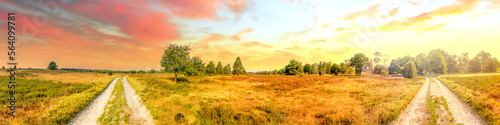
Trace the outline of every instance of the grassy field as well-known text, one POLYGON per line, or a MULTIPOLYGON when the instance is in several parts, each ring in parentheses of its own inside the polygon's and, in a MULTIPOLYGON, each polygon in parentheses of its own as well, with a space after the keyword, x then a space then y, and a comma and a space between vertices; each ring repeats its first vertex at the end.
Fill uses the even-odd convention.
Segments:
POLYGON ((426 78, 420 77, 413 79, 391 79, 374 76, 319 76, 315 75, 293 76, 271 75, 261 76, 257 75, 243 76, 219 76, 179 78, 179 83, 173 83, 173 74, 133 74, 128 77, 130 83, 142 99, 154 118, 156 124, 278 124, 362 124, 366 123, 387 124, 396 119, 400 113, 409 104, 426 78))
MULTIPOLYGON (((83 73, 60 71, 22 71, 16 73, 16 89, 17 93, 16 96, 17 102, 16 117, 9 117, 6 112, 8 112, 7 104, 7 100, 1 100, 2 107, 0 109, 0 124, 41 124, 68 123, 70 119, 74 116, 89 103, 118 75, 109 76, 108 74, 92 73, 83 73)), ((6 84, 5 85, 0 86, 0 98, 7 99, 9 96, 6 91, 10 91, 6 84)), ((9 76, 6 76, 5 70, 3 70, 0 77, 0 83, 7 83, 9 80, 9 76)))
POLYGON ((479 116, 480 115, 488 121, 488 124, 500 124, 500 75, 454 75, 452 76, 443 76, 437 77, 456 94, 456 95, 473 108, 478 111, 479 116))

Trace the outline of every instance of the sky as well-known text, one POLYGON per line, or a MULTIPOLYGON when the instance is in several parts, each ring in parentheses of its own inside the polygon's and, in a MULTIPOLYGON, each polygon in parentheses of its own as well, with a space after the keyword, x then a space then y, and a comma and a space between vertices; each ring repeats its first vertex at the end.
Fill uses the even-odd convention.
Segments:
MULTIPOLYGON (((372 59, 375 52, 380 52, 390 60, 408 55, 415 56, 421 53, 427 54, 434 49, 442 49, 451 54, 459 55, 467 51, 471 58, 483 50, 495 57, 500 57, 500 10, 500 0, 328 0, 130 0, 126 1, 116 0, 1 0, 0 5, 0 13, 5 15, 0 18, 0 24, 3 28, 0 38, 7 39, 7 13, 16 13, 16 61, 21 68, 46 68, 50 62, 55 61, 62 68, 108 69, 115 70, 138 70, 163 69, 160 65, 161 56, 169 44, 189 45, 191 49, 191 56, 200 56, 205 63, 212 61, 233 65, 236 58, 240 56, 246 71, 273 70, 283 68, 292 58, 304 63, 316 63, 320 61, 330 61, 334 63, 340 63, 358 53, 363 53, 372 59)), ((8 55, 1 56, 0 65, 7 65, 8 55)), ((0 51, 6 52, 8 44, 0 44, 0 51)))

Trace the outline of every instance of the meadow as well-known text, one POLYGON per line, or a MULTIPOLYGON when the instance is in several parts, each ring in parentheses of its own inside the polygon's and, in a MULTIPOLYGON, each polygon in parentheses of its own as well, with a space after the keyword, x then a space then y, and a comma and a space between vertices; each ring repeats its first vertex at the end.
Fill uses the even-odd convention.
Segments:
POLYGON ((396 119, 399 115, 411 101, 425 79, 422 75, 414 79, 398 79, 375 76, 353 76, 307 75, 301 76, 267 75, 227 76, 180 77, 178 83, 173 83, 173 74, 130 74, 128 79, 130 83, 150 111, 156 124, 365 124, 369 123, 380 124, 387 124, 396 119))
POLYGON ((470 106, 477 111, 479 115, 480 115, 487 120, 488 124, 500 124, 500 74, 485 74, 487 75, 481 74, 483 75, 445 75, 437 77, 461 99, 470 106))
MULTIPOLYGON (((52 124, 56 123, 61 124, 65 124, 94 99, 108 84, 110 82, 120 74, 111 75, 99 73, 85 73, 61 71, 19 71, 16 75, 16 96, 17 102, 16 117, 10 117, 4 112, 8 112, 7 104, 7 100, 1 100, 2 107, 0 109, 0 124, 52 124)), ((0 87, 0 98, 9 98, 7 91, 10 91, 7 85, 0 87)), ((6 83, 10 80, 5 70, 3 70, 0 76, 0 82, 6 83)))

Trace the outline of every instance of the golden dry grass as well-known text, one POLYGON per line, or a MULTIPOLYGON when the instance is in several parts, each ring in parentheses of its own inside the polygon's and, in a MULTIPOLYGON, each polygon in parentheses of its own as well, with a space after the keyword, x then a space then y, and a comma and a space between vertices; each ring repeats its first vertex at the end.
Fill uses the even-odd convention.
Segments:
POLYGON ((445 75, 437 77, 438 78, 463 101, 468 104, 477 111, 479 115, 483 117, 489 124, 500 124, 500 75, 496 75, 488 74, 483 75, 479 74, 480 75, 454 75, 456 76, 445 75))
POLYGON ((368 123, 387 124, 391 121, 395 120, 402 110, 409 104, 424 80, 423 76, 416 79, 390 79, 374 76, 328 76, 306 75, 304 77, 275 75, 265 76, 252 75, 248 76, 220 76, 200 77, 180 78, 180 83, 172 83, 172 74, 129 74, 129 80, 139 96, 143 99, 144 103, 151 112, 157 124, 182 124, 186 123, 193 124, 364 124, 368 123))
MULTIPOLYGON (((16 73, 16 96, 17 102, 16 117, 10 117, 5 113, 0 114, 0 124, 65 124, 95 98, 117 75, 110 76, 106 74, 88 73, 81 73, 61 71, 22 71, 16 73)), ((12 91, 6 87, 8 86, 0 86, 0 98, 8 98, 7 91, 12 91)), ((7 104, 7 100, 3 100, 0 108, 0 112, 8 112, 7 104)), ((9 80, 9 76, 0 76, 0 82, 5 83, 9 80)))

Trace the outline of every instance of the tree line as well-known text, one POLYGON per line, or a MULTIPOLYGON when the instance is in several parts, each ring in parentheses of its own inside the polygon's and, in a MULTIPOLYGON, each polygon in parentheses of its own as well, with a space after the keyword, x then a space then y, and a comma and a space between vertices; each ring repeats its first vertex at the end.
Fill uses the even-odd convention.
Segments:
POLYGON ((196 57, 190 57, 190 48, 187 44, 183 46, 175 44, 170 44, 168 48, 165 51, 160 62, 161 66, 165 68, 165 71, 173 72, 175 74, 174 81, 176 81, 179 74, 183 74, 187 76, 203 76, 208 75, 225 74, 244 75, 248 74, 244 68, 240 57, 237 57, 233 65, 232 70, 230 64, 223 66, 219 60, 217 67, 213 61, 210 61, 206 66, 201 57, 194 56, 196 57))
POLYGON ((430 73, 439 74, 450 74, 473 73, 491 73, 500 72, 500 64, 499 60, 495 57, 491 57, 490 53, 483 51, 479 52, 476 56, 471 59, 470 60, 469 55, 467 52, 460 55, 455 55, 449 54, 445 51, 441 49, 432 50, 428 55, 421 53, 415 57, 407 56, 400 58, 402 57, 392 60, 388 69, 390 74, 394 74, 403 73, 404 63, 411 62, 415 63, 418 74, 430 73))
POLYGON ((421 53, 416 56, 417 57, 406 56, 393 59, 389 65, 385 64, 388 60, 386 55, 383 56, 379 51, 374 53, 375 58, 371 59, 367 57, 362 53, 355 54, 351 59, 348 59, 339 64, 330 62, 322 61, 318 63, 308 64, 302 65, 302 63, 294 59, 293 59, 282 69, 277 69, 269 71, 261 71, 254 73, 258 75, 290 75, 313 74, 323 75, 326 74, 332 74, 336 75, 343 74, 351 75, 354 74, 361 75, 363 72, 371 74, 389 75, 400 74, 406 78, 413 78, 418 74, 422 75, 431 73, 438 74, 476 73, 489 73, 500 72, 500 63, 496 57, 491 57, 491 54, 483 51, 480 52, 470 60, 468 52, 458 56, 449 54, 445 51, 441 49, 432 50, 428 55, 421 53))

